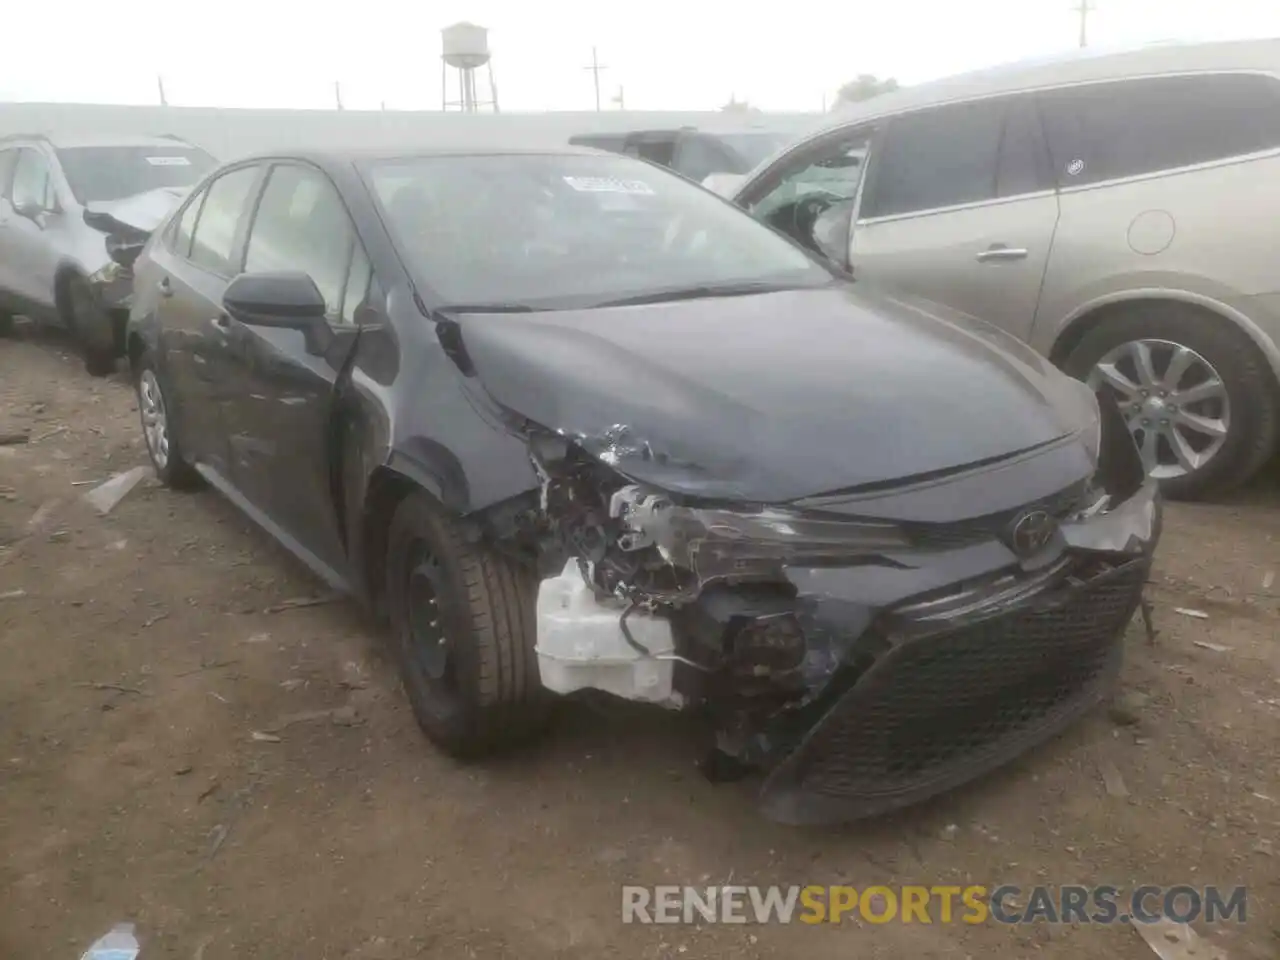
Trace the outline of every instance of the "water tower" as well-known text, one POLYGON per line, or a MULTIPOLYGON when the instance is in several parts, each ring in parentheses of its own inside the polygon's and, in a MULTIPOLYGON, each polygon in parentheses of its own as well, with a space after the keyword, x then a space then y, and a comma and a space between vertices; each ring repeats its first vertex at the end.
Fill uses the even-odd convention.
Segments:
POLYGON ((459 22, 442 30, 442 109, 446 111, 454 108, 473 113, 481 107, 491 107, 494 112, 499 112, 487 36, 487 29, 468 22, 459 22), (488 99, 480 100, 477 82, 481 68, 487 68, 488 99), (457 77, 458 99, 450 100, 448 79, 451 67, 455 72, 457 77))

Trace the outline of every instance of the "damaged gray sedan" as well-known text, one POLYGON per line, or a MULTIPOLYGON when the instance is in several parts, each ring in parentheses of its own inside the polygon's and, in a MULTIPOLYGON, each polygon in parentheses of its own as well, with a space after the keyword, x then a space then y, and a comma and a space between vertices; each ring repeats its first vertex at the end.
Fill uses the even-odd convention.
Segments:
POLYGON ((159 475, 175 487, 209 482, 334 585, 352 592, 387 619, 407 693, 421 727, 447 753, 469 758, 524 742, 544 729, 551 695, 593 690, 699 714, 715 774, 760 772, 765 813, 791 824, 857 819, 915 802, 971 779, 1044 741, 1095 703, 1115 676, 1160 531, 1160 504, 1117 409, 993 326, 851 280, 712 194, 662 169, 594 151, 452 150, 409 156, 315 154, 249 159, 223 169, 198 188, 138 259, 129 345, 148 447, 159 475))

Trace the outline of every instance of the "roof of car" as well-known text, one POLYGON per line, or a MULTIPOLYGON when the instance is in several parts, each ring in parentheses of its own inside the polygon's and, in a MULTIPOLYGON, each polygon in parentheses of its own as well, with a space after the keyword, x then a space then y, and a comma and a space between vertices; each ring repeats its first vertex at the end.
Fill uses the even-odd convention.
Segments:
POLYGON ((1060 55, 1005 64, 907 87, 863 101, 841 106, 821 129, 827 130, 853 122, 948 102, 1054 86, 1161 74, 1231 71, 1260 71, 1280 74, 1280 39, 1184 43, 1164 42, 1120 49, 1089 48, 1060 55))
POLYGON ((176 146, 189 147, 194 145, 175 136, 146 136, 116 133, 89 134, 81 133, 15 133, 0 136, 0 144, 9 141, 44 141, 56 148, 105 147, 133 147, 172 148, 176 146))
POLYGON ((502 155, 506 156, 563 155, 608 156, 617 159, 616 154, 592 148, 563 144, 525 146, 496 143, 492 140, 454 141, 448 144, 334 148, 305 148, 265 151, 239 158, 235 162, 277 159, 295 159, 311 161, 321 165, 346 162, 363 163, 425 157, 502 155))

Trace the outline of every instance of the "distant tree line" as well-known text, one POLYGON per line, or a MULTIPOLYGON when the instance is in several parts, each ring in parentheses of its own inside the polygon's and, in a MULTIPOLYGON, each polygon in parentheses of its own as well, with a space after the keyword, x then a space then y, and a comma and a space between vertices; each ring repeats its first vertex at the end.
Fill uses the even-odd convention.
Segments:
POLYGON ((899 85, 896 79, 891 77, 881 80, 870 74, 861 74, 851 81, 844 84, 839 88, 833 110, 843 105, 868 100, 879 95, 897 90, 899 85))

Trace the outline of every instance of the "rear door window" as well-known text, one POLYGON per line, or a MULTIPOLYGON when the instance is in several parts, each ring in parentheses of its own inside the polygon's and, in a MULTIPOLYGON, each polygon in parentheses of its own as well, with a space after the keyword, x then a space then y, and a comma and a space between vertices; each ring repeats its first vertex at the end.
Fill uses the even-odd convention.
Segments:
POLYGON ((191 262, 219 275, 230 276, 238 271, 239 266, 236 245, 239 236, 238 232, 260 173, 260 167, 255 165, 235 169, 218 177, 209 186, 195 226, 190 254, 191 262))
POLYGON ((1007 198, 1052 189, 1054 184, 1048 147, 1041 120, 1033 98, 1028 96, 1007 100, 997 168, 996 191, 998 197, 1007 198))
POLYGON ((1280 82, 1267 76, 1250 74, 1217 74, 1151 78, 1077 86, 1042 93, 1040 99, 1057 181, 1063 188, 1167 170, 1280 148, 1280 82))

